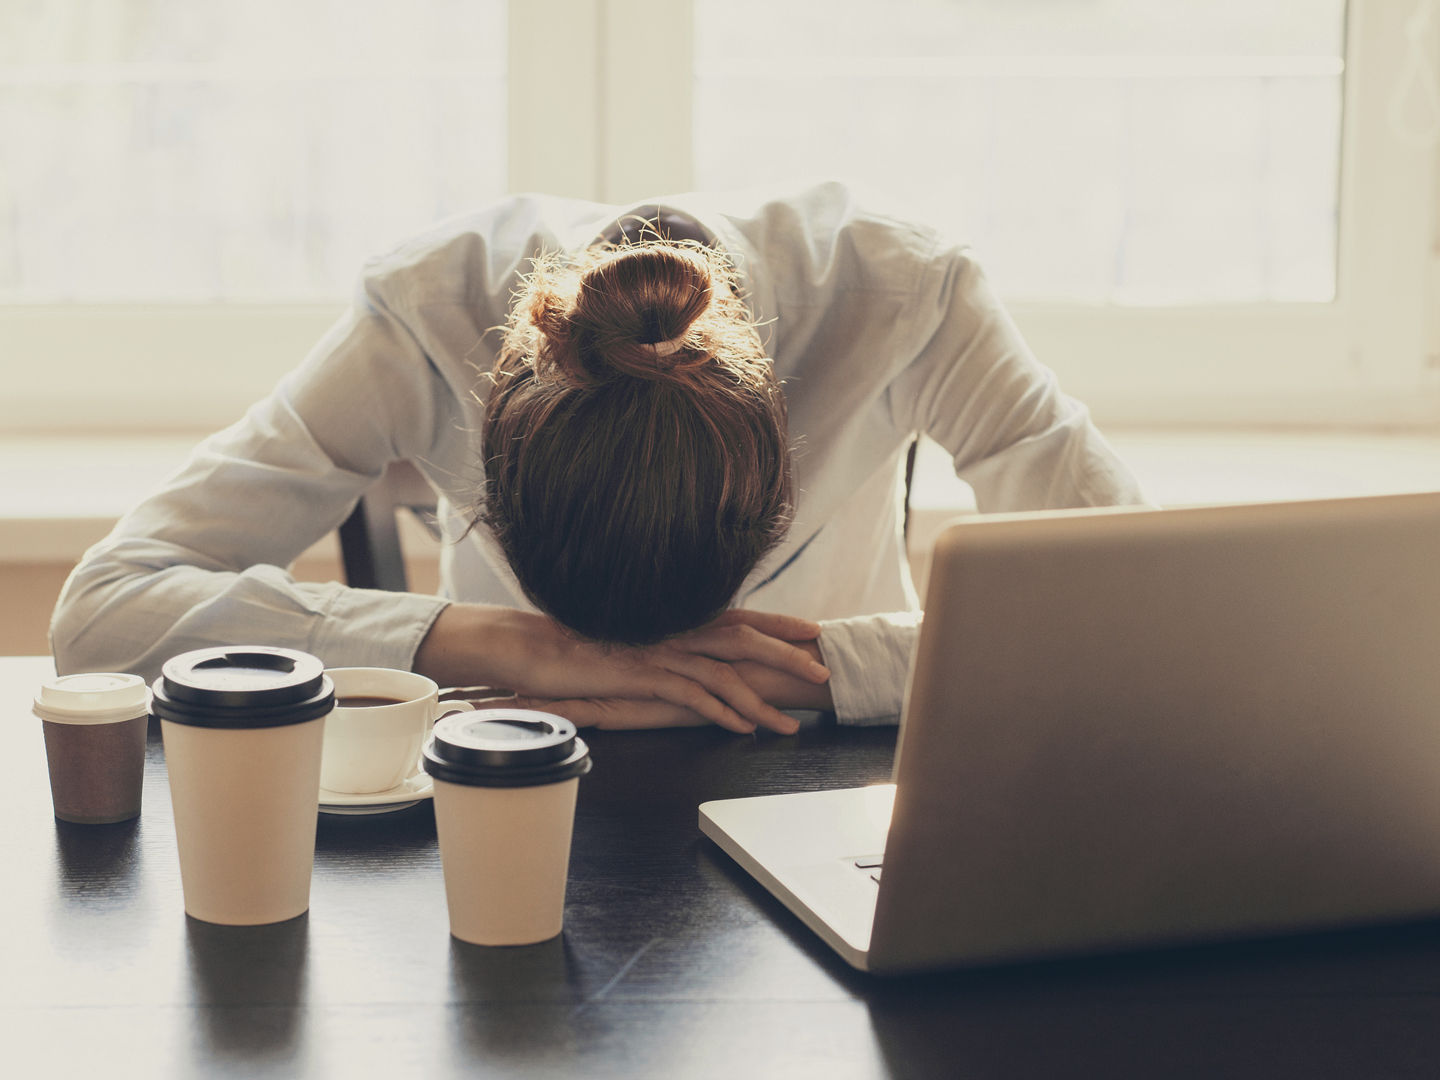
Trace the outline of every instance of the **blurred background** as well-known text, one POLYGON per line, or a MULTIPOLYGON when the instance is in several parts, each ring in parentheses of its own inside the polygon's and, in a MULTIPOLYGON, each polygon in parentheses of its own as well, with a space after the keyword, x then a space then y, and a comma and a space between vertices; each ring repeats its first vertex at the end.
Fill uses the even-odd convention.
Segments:
MULTIPOLYGON (((1039 357, 1086 403, 1157 501, 1172 504, 1440 489, 1440 2, 1431 0, 450 0, 0 0, 0 606, 0 653, 44 652, 47 613, 73 561, 207 433, 232 422, 305 353, 342 309, 364 259, 433 222, 523 190, 623 203, 678 191, 844 179, 895 211, 973 245, 1039 357)), ((972 504, 932 444, 917 459, 910 538, 917 576, 939 523, 972 504)), ((436 549, 424 530, 404 524, 412 588, 434 588, 436 549)), ((297 562, 296 574, 325 580, 339 572, 333 540, 297 562)))

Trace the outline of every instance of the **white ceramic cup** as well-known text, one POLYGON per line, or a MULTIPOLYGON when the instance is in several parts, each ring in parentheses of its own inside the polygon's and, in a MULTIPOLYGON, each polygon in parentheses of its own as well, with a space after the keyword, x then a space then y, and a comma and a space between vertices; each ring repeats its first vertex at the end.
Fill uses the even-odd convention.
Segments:
POLYGON ((378 794, 393 789, 418 772, 420 752, 435 721, 446 714, 474 709, 467 701, 438 701, 438 685, 425 676, 396 669, 356 667, 325 670, 334 683, 337 706, 326 720, 319 786, 324 790, 340 794, 378 794), (345 708, 340 701, 359 697, 395 699, 395 704, 345 708))

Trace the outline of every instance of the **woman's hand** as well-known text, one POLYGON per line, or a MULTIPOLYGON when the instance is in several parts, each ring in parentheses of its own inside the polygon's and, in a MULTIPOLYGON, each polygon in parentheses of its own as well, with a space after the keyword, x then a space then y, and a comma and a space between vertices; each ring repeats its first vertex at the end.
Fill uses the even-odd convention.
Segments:
POLYGON ((484 707, 511 707, 537 710, 564 717, 579 727, 593 727, 605 730, 633 730, 663 728, 709 726, 712 722, 692 710, 663 701, 605 698, 555 700, 518 696, 485 703, 484 707))
MULTIPOLYGON (((648 727, 700 727, 710 722, 695 711, 663 701, 637 701, 619 697, 585 698, 557 701, 542 697, 508 697, 501 701, 491 701, 488 706, 512 706, 518 708, 534 708, 563 717, 578 727, 597 727, 615 730, 648 727)), ((810 683, 787 672, 750 661, 740 661, 733 664, 734 670, 761 697, 778 708, 835 708, 827 684, 810 683)), ((813 640, 794 643, 814 660, 819 662, 819 647, 813 640)), ((799 725, 792 723, 791 732, 799 725)))
MULTIPOLYGON (((569 719, 579 727, 593 726, 603 729, 636 729, 706 725, 709 720, 690 709, 659 700, 644 701, 616 698, 554 700, 543 698, 518 696, 488 703, 492 706, 507 705, 551 712, 569 719)), ((769 704, 782 708, 829 710, 833 705, 828 685, 815 683, 766 665, 748 661, 738 661, 731 667, 769 704)), ((820 652, 814 640, 793 643, 818 664, 820 652)), ((792 718, 787 733, 792 733, 799 726, 792 718)))
POLYGON ((475 604, 453 604, 443 610, 417 651, 413 669, 443 685, 486 684, 513 688, 519 698, 566 702, 620 699, 643 704, 650 723, 623 726, 667 726, 690 721, 689 714, 737 732, 749 733, 758 725, 783 733, 793 733, 797 723, 769 703, 738 672, 734 664, 752 664, 787 675, 798 684, 819 685, 830 677, 817 655, 790 642, 812 641, 819 633, 818 624, 793 617, 738 610, 728 612, 706 626, 649 648, 605 646, 579 641, 547 617, 516 610, 475 604))

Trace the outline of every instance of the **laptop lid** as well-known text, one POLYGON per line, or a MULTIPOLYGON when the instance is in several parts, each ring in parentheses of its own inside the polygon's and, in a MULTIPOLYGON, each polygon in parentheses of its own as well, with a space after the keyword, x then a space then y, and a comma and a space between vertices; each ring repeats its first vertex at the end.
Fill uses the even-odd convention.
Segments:
POLYGON ((956 524, 938 540, 896 764, 898 787, 868 959, 871 971, 904 971, 1440 915, 1440 493, 1360 499, 1155 511, 1124 509, 996 516, 956 524))

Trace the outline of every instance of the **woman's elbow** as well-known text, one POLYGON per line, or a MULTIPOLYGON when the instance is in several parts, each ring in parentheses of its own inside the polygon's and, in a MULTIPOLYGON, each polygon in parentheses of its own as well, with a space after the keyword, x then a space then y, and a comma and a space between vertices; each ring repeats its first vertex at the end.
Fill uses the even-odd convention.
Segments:
POLYGON ((126 596, 126 585, 136 576, 113 566, 105 567, 83 561, 70 575, 60 593, 50 621, 50 643, 58 674, 92 671, 133 672, 148 646, 145 619, 137 618, 134 595, 126 596))
POLYGON ((114 664, 105 662, 110 658, 94 655, 94 648, 99 636, 85 633, 94 621, 100 601, 93 591, 81 587, 77 581, 84 564, 71 572, 63 586, 52 614, 49 629, 50 643, 58 674, 69 674, 86 671, 115 670, 114 664))

